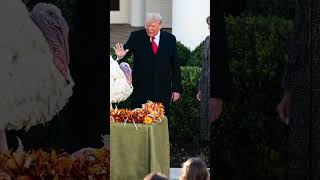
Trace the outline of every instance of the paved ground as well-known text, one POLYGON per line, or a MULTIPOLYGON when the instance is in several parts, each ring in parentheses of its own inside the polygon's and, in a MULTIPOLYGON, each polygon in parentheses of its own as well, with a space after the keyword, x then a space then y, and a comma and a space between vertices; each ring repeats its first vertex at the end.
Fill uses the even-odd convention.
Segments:
POLYGON ((178 180, 181 173, 181 168, 170 168, 170 180, 178 180))
MULTIPOLYGON (((181 172, 182 168, 170 168, 170 180, 178 180, 180 175, 181 175, 181 172)), ((209 167, 208 170, 209 171, 210 171, 209 167)))

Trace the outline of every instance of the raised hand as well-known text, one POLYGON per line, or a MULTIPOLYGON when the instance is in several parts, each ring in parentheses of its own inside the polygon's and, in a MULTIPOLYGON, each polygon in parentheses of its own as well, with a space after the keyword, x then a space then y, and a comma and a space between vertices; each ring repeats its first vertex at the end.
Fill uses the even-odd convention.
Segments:
POLYGON ((114 46, 113 48, 116 54, 119 59, 123 58, 127 53, 129 50, 128 49, 124 50, 123 45, 121 43, 117 43, 115 48, 114 46))

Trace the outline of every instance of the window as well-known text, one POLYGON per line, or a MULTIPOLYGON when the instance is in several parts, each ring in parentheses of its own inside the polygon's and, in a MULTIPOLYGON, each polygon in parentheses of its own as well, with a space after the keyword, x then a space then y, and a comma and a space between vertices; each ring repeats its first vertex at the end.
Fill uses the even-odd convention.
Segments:
POLYGON ((111 0, 110 3, 110 10, 113 11, 119 11, 120 9, 120 0, 111 0))

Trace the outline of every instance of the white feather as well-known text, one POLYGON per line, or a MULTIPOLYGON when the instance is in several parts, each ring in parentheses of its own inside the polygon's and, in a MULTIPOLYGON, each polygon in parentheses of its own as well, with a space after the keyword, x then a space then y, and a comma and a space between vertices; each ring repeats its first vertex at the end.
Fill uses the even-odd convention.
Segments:
POLYGON ((110 103, 117 103, 126 100, 131 94, 133 90, 133 89, 132 85, 128 84, 127 80, 124 73, 120 68, 119 64, 113 59, 111 55, 110 56, 110 103))

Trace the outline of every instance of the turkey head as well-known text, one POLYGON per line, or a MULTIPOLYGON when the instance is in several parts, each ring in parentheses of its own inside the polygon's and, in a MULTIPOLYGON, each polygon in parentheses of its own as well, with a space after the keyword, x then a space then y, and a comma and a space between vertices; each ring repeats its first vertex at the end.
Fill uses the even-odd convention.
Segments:
POLYGON ((52 53, 53 53, 54 63, 58 70, 62 73, 63 77, 67 80, 69 79, 69 69, 68 65, 70 61, 69 53, 68 36, 69 29, 68 25, 61 12, 57 7, 51 4, 43 3, 39 3, 35 5, 31 12, 31 17, 34 22, 39 28, 42 32, 48 43, 52 53))

